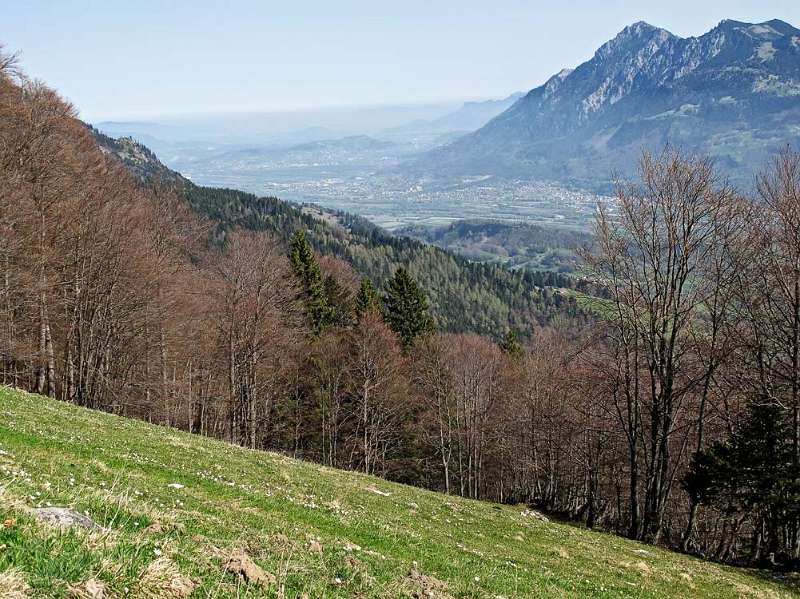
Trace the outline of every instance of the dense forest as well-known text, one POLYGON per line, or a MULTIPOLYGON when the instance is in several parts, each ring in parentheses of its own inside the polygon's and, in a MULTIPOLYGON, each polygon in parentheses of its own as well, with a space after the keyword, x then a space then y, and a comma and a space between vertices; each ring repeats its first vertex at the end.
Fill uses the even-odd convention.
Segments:
POLYGON ((800 156, 787 148, 758 178, 756 197, 744 196, 717 178, 709 161, 672 151, 642 158, 640 182, 619 187, 616 202, 598 211, 594 247, 583 259, 599 294, 596 320, 587 321, 567 292, 551 293, 546 285, 571 286, 554 274, 511 272, 500 266, 478 265, 412 240, 394 238, 354 216, 328 214, 230 190, 211 190, 131 173, 53 91, 19 73, 12 58, 0 58, 0 375, 3 383, 82 405, 218 437, 248 447, 274 450, 341 468, 353 469, 472 498, 527 503, 563 517, 720 560, 797 568, 800 540, 800 156))
POLYGON ((261 198, 239 191, 188 185, 186 189, 187 198, 195 211, 215 222, 220 240, 227 232, 236 228, 257 231, 268 231, 285 243, 296 229, 304 229, 313 248, 322 255, 340 259, 351 265, 360 275, 368 277, 381 289, 400 265, 406 267, 430 296, 433 314, 441 330, 449 332, 473 332, 501 339, 509 329, 528 337, 534 331, 559 319, 586 321, 586 315, 579 307, 571 290, 587 291, 591 287, 586 280, 546 271, 513 271, 496 264, 481 264, 421 242, 391 235, 363 218, 346 213, 322 211, 315 207, 301 207, 273 198, 261 198))

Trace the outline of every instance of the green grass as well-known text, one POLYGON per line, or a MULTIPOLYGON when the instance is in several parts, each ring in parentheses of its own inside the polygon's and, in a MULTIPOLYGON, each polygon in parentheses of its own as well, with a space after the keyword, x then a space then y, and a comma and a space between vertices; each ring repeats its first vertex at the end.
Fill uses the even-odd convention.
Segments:
POLYGON ((522 506, 505 506, 454 498, 358 474, 333 470, 270 453, 251 451, 206 438, 88 410, 0 387, 0 521, 11 521, 0 527, 0 596, 16 585, 35 597, 67 597, 90 579, 105 585, 105 596, 166 597, 176 577, 189 577, 196 585, 191 597, 545 597, 783 597, 798 594, 791 580, 778 580, 765 573, 721 566, 606 534, 536 519, 522 506), (108 530, 99 532, 59 531, 37 521, 31 509, 49 504, 69 506, 86 513, 108 530), (251 587, 223 569, 226 556, 241 548, 278 582, 271 586, 251 587))

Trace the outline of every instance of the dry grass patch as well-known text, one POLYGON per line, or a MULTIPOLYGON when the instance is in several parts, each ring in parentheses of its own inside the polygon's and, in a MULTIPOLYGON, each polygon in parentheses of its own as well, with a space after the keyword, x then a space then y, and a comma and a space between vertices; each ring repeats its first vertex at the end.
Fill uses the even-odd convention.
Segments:
POLYGON ((4 599, 27 599, 30 589, 21 572, 15 569, 10 569, 0 573, 0 596, 4 599))
POLYGON ((159 558, 148 566, 143 575, 138 595, 144 599, 165 599, 170 598, 179 599, 188 597, 196 587, 195 583, 189 578, 181 573, 176 564, 168 558, 159 558))

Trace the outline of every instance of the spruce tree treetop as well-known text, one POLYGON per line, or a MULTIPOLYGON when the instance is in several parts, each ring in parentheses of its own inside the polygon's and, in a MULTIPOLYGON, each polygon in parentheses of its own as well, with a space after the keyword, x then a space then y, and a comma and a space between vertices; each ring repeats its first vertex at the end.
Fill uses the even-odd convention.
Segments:
POLYGON ((376 312, 380 310, 380 298, 376 290, 371 281, 368 277, 362 277, 360 287, 355 299, 355 311, 358 321, 366 314, 370 312, 376 312))
POLYGON ((508 355, 516 360, 520 358, 525 354, 522 346, 519 342, 517 334, 512 328, 507 332, 506 336, 500 345, 501 350, 508 355))
POLYGON ((300 300, 302 301, 311 331, 313 336, 319 336, 325 328, 331 325, 335 319, 335 311, 329 304, 325 281, 313 250, 305 236, 305 231, 298 229, 291 239, 289 257, 292 269, 300 285, 300 300))
POLYGON ((399 267, 387 285, 387 292, 383 299, 384 307, 384 318, 389 326, 399 335, 402 347, 407 350, 412 346, 416 338, 432 333, 435 329, 435 324, 428 312, 429 307, 427 298, 414 279, 405 268, 399 267))

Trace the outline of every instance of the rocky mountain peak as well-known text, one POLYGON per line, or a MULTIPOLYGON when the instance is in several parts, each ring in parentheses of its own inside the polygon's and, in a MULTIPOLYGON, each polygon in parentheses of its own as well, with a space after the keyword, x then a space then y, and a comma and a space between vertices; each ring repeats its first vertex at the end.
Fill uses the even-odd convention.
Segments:
POLYGON ((726 20, 701 36, 683 38, 642 21, 628 26, 597 50, 593 57, 573 70, 559 72, 480 130, 434 152, 425 165, 460 173, 487 172, 517 177, 532 176, 591 185, 600 180, 607 184, 612 170, 625 171, 635 165, 642 148, 655 150, 668 143, 711 155, 734 177, 744 172, 739 166, 762 162, 772 150, 800 140, 800 30, 778 19, 757 23, 726 20))
POLYGON ((627 54, 649 48, 650 52, 655 50, 665 43, 672 39, 678 39, 673 34, 664 29, 655 27, 643 21, 627 26, 612 39, 601 46, 595 54, 595 58, 605 59, 622 54, 627 54))

